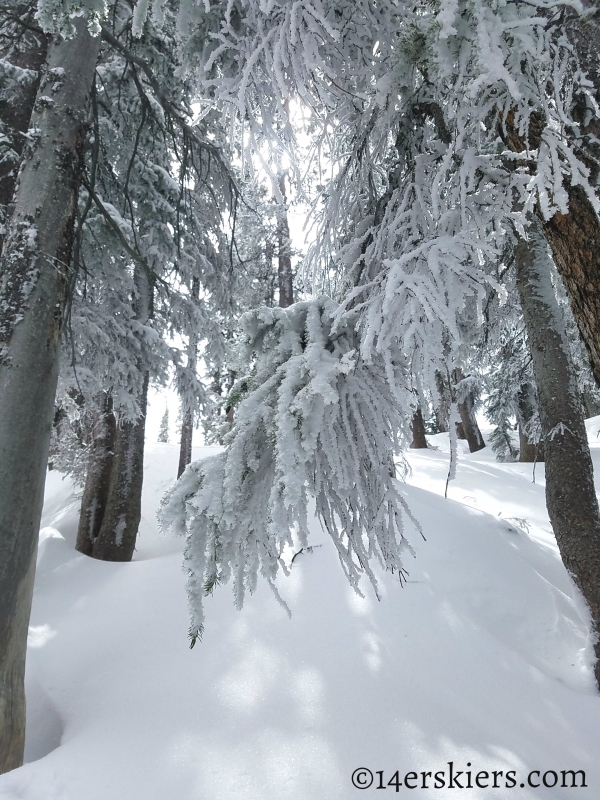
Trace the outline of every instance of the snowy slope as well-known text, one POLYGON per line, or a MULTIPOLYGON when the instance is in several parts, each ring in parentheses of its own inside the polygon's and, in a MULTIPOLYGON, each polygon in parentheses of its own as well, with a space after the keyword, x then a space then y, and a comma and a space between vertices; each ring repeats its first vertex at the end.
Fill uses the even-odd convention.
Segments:
MULTIPOLYGON (((410 454, 413 472, 405 493, 428 538, 409 532, 418 557, 408 563, 409 582, 402 590, 393 576, 382 576, 383 601, 377 604, 368 586, 362 601, 347 587, 333 548, 315 526, 313 552, 300 554, 280 588, 294 612, 290 621, 265 586, 237 613, 227 586, 219 589, 208 603, 205 640, 190 651, 187 644, 187 611, 181 560, 182 542, 158 534, 153 512, 176 470, 176 447, 156 444, 148 450, 141 537, 133 564, 110 564, 91 560, 73 551, 78 506, 68 483, 52 472, 48 485, 28 657, 28 764, 0 778, 0 800, 344 800, 379 797, 377 770, 383 771, 385 784, 397 769, 402 782, 407 772, 434 772, 464 771, 450 797, 487 798, 600 798, 600 699, 593 686, 586 626, 571 582, 558 558, 543 503, 543 467, 537 466, 534 486, 530 466, 496 464, 490 451, 463 456, 447 501, 443 497, 448 458, 443 437, 430 437, 439 448, 410 454), (533 769, 559 778, 557 788, 519 786, 533 769), (561 770, 585 770, 588 788, 561 788, 561 770), (352 772, 363 766, 375 773, 372 787, 362 792, 352 786, 352 772), (509 771, 515 771, 516 789, 507 787, 509 771)), ((435 789, 433 777, 419 774, 397 793, 431 799, 448 796, 447 789, 435 789)), ((600 454, 595 438, 598 418, 590 430, 596 457, 600 454)))

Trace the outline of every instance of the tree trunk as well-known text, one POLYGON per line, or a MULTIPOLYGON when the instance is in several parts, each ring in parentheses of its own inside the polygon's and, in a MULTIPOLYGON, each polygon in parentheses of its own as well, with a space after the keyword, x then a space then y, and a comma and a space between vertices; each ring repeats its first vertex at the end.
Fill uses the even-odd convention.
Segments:
POLYGON ((600 118, 597 113, 597 109, 600 105, 600 7, 596 0, 582 0, 582 4, 586 12, 585 16, 580 15, 576 10, 565 8, 564 29, 575 48, 580 68, 585 72, 592 85, 590 89, 596 104, 596 109, 582 91, 574 96, 571 112, 579 127, 577 146, 578 155, 590 170, 590 184, 598 186, 598 180, 600 168, 600 118))
MULTIPOLYGON (((140 359, 139 368, 143 375, 141 393, 138 399, 140 417, 134 422, 123 421, 117 428, 106 506, 101 525, 91 555, 100 560, 123 562, 130 561, 134 552, 141 515, 145 429, 149 380, 149 374, 140 359)), ((134 273, 135 294, 133 303, 136 319, 144 325, 151 317, 153 302, 153 284, 147 272, 137 264, 134 273)))
POLYGON ((464 403, 458 403, 458 409, 465 438, 467 441, 471 453, 476 452, 486 447, 486 445, 477 423, 471 399, 467 398, 464 403))
MULTIPOLYGON (((551 247, 555 265, 564 283, 576 322, 590 357, 592 369, 596 382, 600 387, 600 221, 584 190, 565 181, 569 202, 569 212, 565 215, 557 213, 549 220, 542 222, 545 235, 551 247)), ((574 45, 581 68, 588 73, 596 103, 600 105, 600 11, 597 7, 592 14, 583 18, 574 10, 565 9, 564 30, 574 45)), ((575 149, 578 156, 590 171, 589 184, 597 187, 600 162, 600 119, 589 100, 581 93, 573 97, 572 113, 579 126, 575 149)), ((525 152, 525 143, 513 123, 513 115, 509 113, 506 124, 500 127, 499 132, 506 145, 515 152, 525 152)), ((530 130, 530 147, 537 148, 539 143, 534 130, 530 130)), ((592 0, 584 0, 583 7, 590 9, 594 7, 592 0)), ((571 137, 571 144, 575 143, 574 132, 568 129, 564 132, 571 137)))
MULTIPOLYGON (((189 398, 182 397, 181 411, 182 421, 181 429, 180 450, 177 478, 181 476, 186 468, 191 463, 194 416, 194 411, 190 404, 189 398)), ((198 339, 196 331, 194 329, 190 334, 188 348, 186 369, 195 375, 197 366, 197 355, 198 339)), ((200 284, 198 278, 194 278, 192 282, 191 293, 192 298, 197 302, 199 298, 200 284)), ((220 382, 220 376, 217 371, 216 383, 220 382)))
POLYGON ((86 477, 86 481, 82 501, 76 545, 76 549, 85 555, 92 556, 94 545, 99 533, 106 509, 116 440, 116 421, 112 408, 112 397, 107 394, 103 397, 100 410, 93 428, 86 477))
POLYGON ((519 461, 529 463, 544 461, 544 457, 543 440, 537 443, 530 442, 525 429, 527 425, 534 416, 537 409, 537 401, 535 395, 535 390, 531 383, 526 383, 521 386, 517 396, 518 411, 519 451, 519 461))
POLYGON ((278 205, 277 217, 278 265, 279 306, 283 308, 292 305, 294 301, 293 288, 293 276, 291 262, 291 243, 287 210, 287 202, 285 184, 285 173, 280 176, 278 185, 283 199, 283 204, 278 205))
POLYGON ((105 509, 98 535, 94 542, 91 554, 94 558, 107 561, 124 562, 131 561, 135 546, 141 515, 141 498, 143 479, 143 468, 145 424, 149 375, 145 373, 142 395, 139 401, 141 416, 134 422, 124 422, 117 427, 112 465, 105 509))
POLYGON ((582 404, 585 418, 588 419, 592 417, 596 416, 600 414, 600 405, 589 391, 584 391, 582 395, 582 404))
MULTIPOLYGON (((470 392, 465 395, 463 400, 458 402, 458 410, 461 420, 462 431, 465 437, 459 435, 459 427, 457 423, 457 434, 458 438, 463 438, 467 440, 470 452, 473 453, 485 448, 485 443, 477 423, 475 415, 473 398, 470 392)), ((460 368, 454 369, 454 379, 456 384, 463 380, 464 376, 460 368)))
MULTIPOLYGON (((529 231, 529 240, 519 239, 515 254, 518 286, 531 351, 533 368, 537 386, 541 424, 545 445, 546 501, 550 519, 563 562, 588 603, 591 612, 594 635, 600 633, 600 514, 593 481, 593 470, 580 401, 569 353, 564 324, 550 279, 549 257, 539 224, 533 219, 529 231)), ((600 659, 595 667, 596 678, 600 686, 600 659)), ((600 658, 600 641, 595 641, 596 656, 600 658)))
POLYGON ((46 468, 58 371, 59 345, 67 296, 67 275, 72 246, 74 217, 82 169, 82 158, 88 103, 100 42, 90 36, 82 20, 76 20, 77 35, 67 42, 56 37, 49 45, 47 69, 43 76, 30 122, 37 135, 29 142, 15 191, 14 208, 7 230, 0 268, 0 598, 0 773, 20 766, 23 757, 25 712, 23 682, 27 633, 46 468))
POLYGON ((425 426, 421 408, 417 407, 416 411, 414 412, 411 425, 412 437, 412 441, 410 445, 411 449, 427 449, 427 443, 425 431, 425 426))
POLYGON ((46 59, 49 36, 43 33, 34 31, 24 26, 17 18, 24 17, 23 22, 30 24, 35 22, 30 4, 19 3, 10 9, 12 19, 2 19, 2 34, 0 38, 0 58, 8 62, 16 68, 25 72, 21 79, 3 89, 0 95, 0 123, 6 140, 0 153, 0 254, 2 253, 4 238, 2 227, 8 220, 10 213, 9 204, 12 202, 19 168, 23 152, 27 139, 25 135, 28 129, 41 77, 41 70, 46 59))
POLYGON ((544 231, 552 250, 557 269, 565 285, 574 316, 583 340, 590 355, 592 369, 596 382, 600 387, 600 222, 589 199, 580 186, 566 186, 569 196, 569 213, 565 215, 558 213, 549 220, 543 223, 544 231))
POLYGON ((441 371, 436 371, 435 377, 438 394, 438 403, 436 407, 436 421, 439 432, 448 432, 449 428, 449 423, 451 403, 451 390, 441 371))
POLYGON ((187 466, 191 463, 192 451, 193 425, 193 415, 191 411, 187 409, 183 411, 182 418, 179 462, 178 467, 177 478, 181 477, 187 466))

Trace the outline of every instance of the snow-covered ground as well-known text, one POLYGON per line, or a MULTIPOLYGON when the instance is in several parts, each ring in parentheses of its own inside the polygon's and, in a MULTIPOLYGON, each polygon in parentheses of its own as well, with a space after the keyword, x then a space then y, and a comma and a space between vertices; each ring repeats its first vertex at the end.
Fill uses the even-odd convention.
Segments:
MULTIPOLYGON (((278 583, 293 612, 291 621, 263 585, 237 613, 228 587, 220 587, 208 602, 205 639, 190 651, 181 541, 158 533, 154 513, 176 470, 177 448, 171 445, 148 446, 141 532, 133 564, 96 562, 73 551, 78 509, 70 484, 54 472, 49 475, 28 655, 28 733, 26 766, 0 778, 0 800, 345 800, 380 797, 379 784, 394 796, 396 769, 400 796, 490 798, 600 798, 600 699, 593 685, 585 614, 558 556, 544 506, 542 465, 537 465, 534 485, 531 465, 496 464, 489 449, 460 458, 457 478, 443 498, 448 461, 444 436, 429 437, 437 448, 409 454, 413 472, 405 489, 409 505, 423 526, 426 542, 412 529, 408 534, 418 556, 408 561, 409 581, 403 589, 393 575, 381 576, 383 599, 378 603, 367 585, 362 600, 347 586, 332 545, 314 525, 314 543, 323 545, 295 559, 290 577, 278 583), (571 775, 562 770, 584 770, 587 788, 571 788, 571 775)), ((588 423, 595 465, 600 476, 600 417, 588 423)))

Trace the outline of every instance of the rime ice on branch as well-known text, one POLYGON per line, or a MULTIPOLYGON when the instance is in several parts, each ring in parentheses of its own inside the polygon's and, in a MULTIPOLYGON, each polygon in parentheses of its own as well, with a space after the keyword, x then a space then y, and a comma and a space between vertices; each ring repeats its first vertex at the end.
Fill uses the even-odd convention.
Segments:
POLYGON ((259 574, 273 587, 278 572, 287 570, 282 556, 286 545, 308 546, 310 499, 316 501, 316 513, 333 540, 349 582, 358 592, 361 573, 366 573, 376 591, 378 586, 371 564, 372 560, 402 576, 402 552, 410 548, 404 533, 404 515, 413 520, 394 475, 393 457, 408 436, 407 421, 400 410, 407 399, 402 363, 398 363, 393 386, 381 362, 364 363, 357 350, 358 335, 348 318, 343 326, 331 327, 338 307, 329 299, 319 299, 285 308, 263 308, 242 317, 249 352, 255 353, 254 370, 231 391, 240 398, 236 406, 234 427, 227 437, 227 451, 191 465, 165 498, 160 515, 162 525, 187 536, 186 563, 188 568, 193 637, 203 630, 202 598, 218 583, 232 582, 237 604, 241 606, 246 591, 254 591, 259 574))

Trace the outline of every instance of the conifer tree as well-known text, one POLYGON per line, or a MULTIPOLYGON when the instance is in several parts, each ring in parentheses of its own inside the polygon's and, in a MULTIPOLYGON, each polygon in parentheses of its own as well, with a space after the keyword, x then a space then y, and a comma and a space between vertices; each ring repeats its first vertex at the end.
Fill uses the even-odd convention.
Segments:
MULTIPOLYGON (((158 81, 153 67, 162 59, 174 77, 178 59, 159 30, 147 50, 135 53, 135 36, 143 33, 127 3, 63 2, 40 0, 1 8, 20 35, 24 24, 33 38, 30 67, 40 53, 34 49, 48 39, 47 55, 30 120, 25 119, 38 75, 21 68, 11 50, 2 65, 23 88, 23 119, 15 121, 4 115, 1 123, 19 131, 28 124, 25 152, 10 151, 8 176, 2 175, 3 190, 13 178, 20 156, 21 166, 5 222, 0 275, 0 402, 2 421, 0 440, 2 487, 0 491, 0 589, 3 599, 0 625, 0 771, 21 764, 24 732, 23 672, 26 639, 45 471, 59 365, 61 335, 67 329, 79 369, 73 376, 92 414, 93 403, 118 415, 114 446, 99 448, 111 465, 105 514, 95 543, 104 542, 120 549, 119 558, 131 558, 139 516, 144 415, 150 371, 163 375, 172 352, 160 334, 170 326, 177 331, 177 303, 166 304, 168 284, 161 272, 177 261, 184 273, 190 263, 211 268, 200 252, 216 215, 223 180, 213 178, 223 165, 217 143, 203 139, 189 123, 189 104, 180 91, 158 81), (210 215, 194 228, 204 231, 193 248, 182 246, 182 208, 189 209, 190 170, 194 173, 196 194, 210 195, 210 215), (117 136, 117 121, 139 123, 132 135, 117 136), (119 94, 118 61, 126 65, 128 90, 119 94), (180 180, 172 180, 170 173, 174 160, 185 167, 180 180), (174 311, 167 317, 154 312, 163 303, 174 311), (115 31, 111 30, 128 12, 130 21, 115 31), (96 70, 101 38, 106 49, 96 70), (132 106, 115 109, 115 97, 132 106), (122 475, 131 477, 125 498, 122 475), (123 547, 124 525, 128 528, 126 553, 123 547), (111 247, 97 246, 111 236, 111 247), (164 326, 160 331, 151 320, 159 319, 164 326)), ((171 5, 155 6, 157 27, 171 26, 171 43, 177 22, 171 5)))
POLYGON ((541 424, 544 441, 547 508, 562 559, 587 602, 591 613, 596 654, 595 675, 600 686, 600 542, 600 512, 594 486, 592 464, 579 394, 570 357, 565 327, 551 281, 548 248, 537 220, 532 220, 527 231, 527 239, 520 237, 515 253, 517 284, 522 304, 538 391, 541 424))
MULTIPOLYGON (((533 0, 527 3, 497 3, 493 0, 462 0, 449 4, 379 2, 376 13, 369 1, 292 7, 282 0, 265 4, 249 0, 233 14, 225 13, 212 51, 206 53, 205 68, 216 96, 239 114, 254 141, 266 126, 279 143, 286 128, 285 105, 294 92, 315 111, 313 127, 333 164, 312 253, 313 282, 335 296, 340 303, 319 345, 335 350, 335 334, 351 325, 363 364, 383 369, 400 419, 410 418, 414 410, 413 394, 402 392, 394 381, 414 373, 433 396, 437 375, 457 363, 477 331, 489 286, 502 293, 495 270, 514 226, 524 228, 530 213, 538 213, 547 230, 561 220, 575 220, 581 208, 592 234, 581 237, 587 256, 599 250, 589 245, 598 224, 594 179, 582 153, 574 97, 591 97, 589 81, 579 68, 577 50, 566 34, 563 4, 558 0, 533 0), (335 137, 327 135, 334 120, 335 137)), ((221 498, 226 529, 234 475, 272 463, 269 453, 278 444, 259 436, 260 395, 250 382, 243 404, 246 429, 234 426, 225 458, 209 467, 208 462, 185 486, 200 498, 188 527, 196 593, 206 577, 235 574, 234 561, 211 562, 209 545, 221 525, 214 498, 221 498), (243 462, 241 441, 248 453, 250 431, 255 430, 252 463, 243 462)), ((294 479, 276 459, 276 471, 260 474, 273 476, 273 496, 294 479)), ((232 542, 247 529, 249 541, 265 542, 254 532, 252 519, 231 528, 232 542)), ((183 512, 173 497, 167 508, 178 529, 186 529, 183 512)), ((310 467, 333 470, 313 477, 319 486, 340 467, 318 462, 310 467)), ((272 373, 268 385, 274 389, 280 374, 272 373)), ((324 428, 316 428, 310 441, 318 441, 324 428)), ((301 422, 287 420, 286 433, 301 422)), ((357 504, 373 502, 361 495, 357 504)), ((289 353, 289 370, 296 355, 289 353)), ((600 318, 592 309, 589 320, 600 318)))
POLYGON ((158 443, 169 443, 169 412, 167 406, 163 415, 161 419, 160 427, 158 437, 158 443))
POLYGON ((0 593, 2 600, 0 615, 0 771, 7 771, 22 764, 25 716, 23 686, 26 642, 45 474, 57 381, 59 346, 67 306, 70 264, 78 190, 82 175, 82 155, 92 83, 100 41, 89 34, 85 20, 75 21, 75 35, 68 40, 56 35, 49 44, 46 64, 38 89, 30 124, 31 133, 12 201, 13 210, 7 225, 0 265, 0 537, 0 593))

